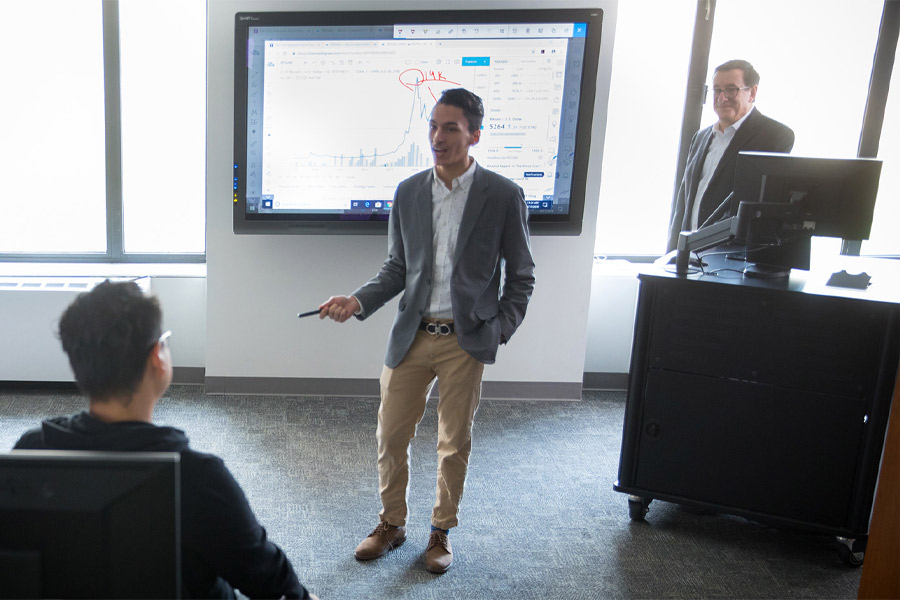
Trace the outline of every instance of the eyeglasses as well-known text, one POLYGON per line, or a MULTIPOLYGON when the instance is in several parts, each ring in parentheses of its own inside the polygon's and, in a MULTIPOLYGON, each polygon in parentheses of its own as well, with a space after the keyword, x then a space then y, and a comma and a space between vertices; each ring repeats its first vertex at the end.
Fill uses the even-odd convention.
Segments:
POLYGON ((168 346, 169 340, 172 334, 171 330, 167 330, 161 334, 157 341, 157 343, 161 349, 162 349, 168 346))
MULTIPOLYGON (((717 99, 721 93, 725 95, 726 99, 730 100, 735 98, 739 92, 745 90, 749 90, 751 86, 739 87, 734 86, 730 86, 725 88, 714 88, 711 90, 713 94, 713 100, 717 99)), ((707 87, 706 89, 706 94, 710 91, 707 87)))

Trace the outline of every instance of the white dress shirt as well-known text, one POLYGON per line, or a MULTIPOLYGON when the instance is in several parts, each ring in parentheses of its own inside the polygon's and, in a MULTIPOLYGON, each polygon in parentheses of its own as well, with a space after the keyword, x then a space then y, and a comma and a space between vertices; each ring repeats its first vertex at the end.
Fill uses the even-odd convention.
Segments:
POLYGON ((471 186, 476 166, 474 159, 466 172, 453 180, 451 189, 447 187, 434 170, 432 193, 433 256, 434 260, 429 303, 424 315, 430 319, 452 319, 451 290, 451 280, 453 261, 462 216, 471 186))
POLYGON ((726 149, 733 139, 737 131, 754 108, 734 123, 726 128, 724 132, 719 130, 718 121, 713 127, 713 136, 705 156, 700 179, 691 210, 691 229, 696 230, 700 227, 699 219, 700 203, 717 166, 721 159, 726 149))

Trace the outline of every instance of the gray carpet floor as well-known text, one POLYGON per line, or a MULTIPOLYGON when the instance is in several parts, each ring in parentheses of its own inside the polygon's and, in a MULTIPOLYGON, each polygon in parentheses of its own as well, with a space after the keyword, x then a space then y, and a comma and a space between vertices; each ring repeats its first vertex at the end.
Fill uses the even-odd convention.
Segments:
MULTIPOLYGON (((261 523, 291 559, 302 582, 324 600, 384 598, 418 599, 794 598, 855 598, 861 571, 843 566, 830 537, 775 529, 728 515, 696 515, 667 502, 653 502, 645 523, 629 520, 626 497, 611 489, 617 473, 625 394, 586 391, 581 402, 484 400, 476 417, 474 448, 458 527, 450 533, 456 557, 451 571, 438 577, 424 570, 423 557, 435 484, 436 417, 432 400, 413 445, 408 539, 405 545, 376 561, 362 563, 353 559, 353 549, 378 521, 374 434, 377 400, 361 398, 250 396, 205 396, 202 386, 173 386, 157 408, 156 421, 186 430, 195 449, 220 454, 246 492, 261 523)), ((0 449, 10 449, 20 434, 47 416, 76 412, 86 405, 75 391, 2 388, 0 384, 0 449)))

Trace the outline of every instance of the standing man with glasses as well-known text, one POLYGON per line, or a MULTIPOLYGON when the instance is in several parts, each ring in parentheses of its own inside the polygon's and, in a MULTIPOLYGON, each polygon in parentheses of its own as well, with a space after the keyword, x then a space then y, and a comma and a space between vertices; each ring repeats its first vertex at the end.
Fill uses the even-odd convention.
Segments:
POLYGON ((379 483, 382 506, 377 527, 354 551, 358 560, 376 559, 406 541, 409 446, 425 410, 427 397, 435 380, 439 380, 437 489, 425 559, 425 569, 437 574, 449 570, 453 556, 447 532, 456 525, 472 443, 472 423, 480 399, 483 365, 494 363, 499 344, 506 344, 523 320, 534 284, 533 265, 523 191, 517 184, 477 164, 468 149, 479 141, 484 112, 481 98, 462 88, 445 90, 430 115, 429 136, 435 166, 398 184, 390 214, 387 258, 377 275, 349 296, 334 296, 320 306, 321 315, 342 323, 353 316, 364 320, 393 297, 402 293, 391 332, 381 379, 381 398, 376 431, 379 483))
MULTIPOLYGON (((169 346, 170 331, 161 332, 162 313, 156 298, 145 295, 134 282, 106 282, 77 297, 59 319, 59 335, 80 389, 89 399, 89 410, 44 420, 40 428, 26 432, 15 445, 15 449, 138 452, 179 452, 181 456, 182 596, 190 598, 235 598, 235 587, 244 595, 255 598, 315 598, 299 583, 288 557, 271 541, 255 518, 244 492, 220 458, 193 450, 184 432, 173 427, 156 425, 152 423, 154 408, 171 383, 173 366, 169 346)), ((135 582, 135 592, 140 592, 140 582, 135 582)), ((143 515, 132 515, 137 522, 143 515)))
MULTIPOLYGON (((731 60, 715 68, 712 92, 714 110, 719 118, 716 123, 696 133, 691 142, 684 173, 673 202, 668 238, 667 251, 675 250, 680 232, 697 230, 708 219, 733 190, 735 168, 738 151, 790 152, 794 143, 794 133, 789 127, 764 115, 754 107, 760 76, 751 64, 744 60, 731 60)), ((734 216, 726 211, 720 218, 734 216)))

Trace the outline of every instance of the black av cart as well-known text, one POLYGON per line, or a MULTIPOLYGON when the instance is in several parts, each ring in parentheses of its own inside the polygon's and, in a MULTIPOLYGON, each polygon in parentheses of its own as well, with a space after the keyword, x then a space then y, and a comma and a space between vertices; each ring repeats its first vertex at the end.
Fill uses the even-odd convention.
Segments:
POLYGON ((641 275, 619 470, 614 489, 627 494, 631 519, 644 520, 652 500, 661 500, 838 537, 840 557, 850 566, 862 563, 900 351, 900 261, 841 257, 826 270, 793 271, 789 279, 752 279, 741 275, 741 264, 719 255, 708 255, 703 270, 684 277, 657 266, 641 275), (866 290, 827 286, 833 271, 866 272, 872 279, 866 290))

